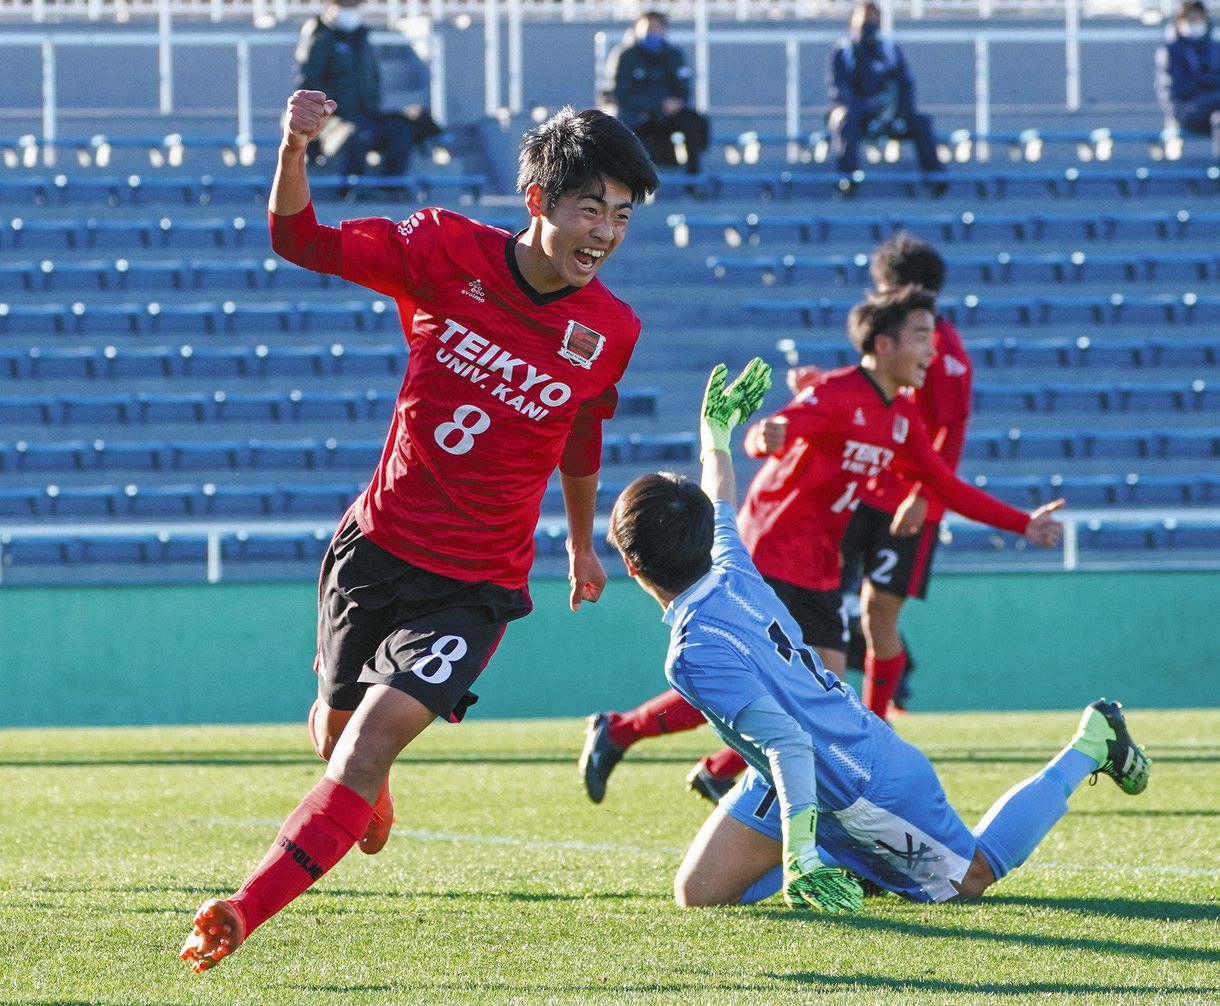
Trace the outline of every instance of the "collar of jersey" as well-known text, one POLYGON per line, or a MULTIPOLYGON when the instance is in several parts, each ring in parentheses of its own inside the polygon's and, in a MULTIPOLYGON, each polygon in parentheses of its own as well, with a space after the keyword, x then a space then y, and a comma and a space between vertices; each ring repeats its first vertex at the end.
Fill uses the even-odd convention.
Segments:
POLYGON ((883 390, 868 371, 862 366, 857 366, 857 370, 873 388, 887 408, 896 400, 897 396, 893 399, 887 398, 883 390))
POLYGON ((662 621, 666 624, 672 626, 677 622, 685 609, 706 597, 717 584, 720 578, 720 573, 714 568, 707 573, 670 602, 663 615, 662 621))
POLYGON ((508 238, 505 244, 505 254, 507 266, 514 281, 523 294, 536 306, 545 306, 581 289, 570 285, 549 293, 539 293, 527 281, 521 271, 515 256, 515 248, 521 235, 526 233, 525 229, 508 238))

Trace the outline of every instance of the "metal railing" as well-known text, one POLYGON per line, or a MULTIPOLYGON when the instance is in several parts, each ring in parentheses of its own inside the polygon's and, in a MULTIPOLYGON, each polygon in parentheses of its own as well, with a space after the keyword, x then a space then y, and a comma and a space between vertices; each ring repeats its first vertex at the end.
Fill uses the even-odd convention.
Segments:
MULTIPOLYGON (((1101 559, 1091 556, 1082 542, 1082 532, 1095 522, 1109 527, 1158 523, 1168 530, 1179 524, 1220 526, 1220 508, 1162 508, 1130 510, 1064 510, 1057 515, 1065 527, 1060 551, 1033 548, 986 556, 973 552, 955 554, 949 549, 938 562, 942 571, 975 572, 1084 572, 1103 569, 1151 570, 1156 569, 1220 569, 1220 549, 1188 558, 1169 549, 1159 550, 1146 558, 1134 558, 1129 552, 1118 559, 1111 555, 1101 559)), ((223 538, 243 534, 310 534, 327 541, 333 533, 334 523, 323 520, 304 521, 250 520, 158 523, 53 523, 0 525, 0 584, 4 583, 6 545, 16 539, 56 539, 158 536, 181 539, 206 538, 206 559, 200 571, 207 583, 224 582, 223 538)), ((538 528, 551 536, 567 534, 561 518, 543 518, 538 528)), ((950 531, 972 524, 965 519, 950 513, 943 524, 950 531)), ((606 533, 605 517, 595 521, 594 537, 600 541, 606 533)))

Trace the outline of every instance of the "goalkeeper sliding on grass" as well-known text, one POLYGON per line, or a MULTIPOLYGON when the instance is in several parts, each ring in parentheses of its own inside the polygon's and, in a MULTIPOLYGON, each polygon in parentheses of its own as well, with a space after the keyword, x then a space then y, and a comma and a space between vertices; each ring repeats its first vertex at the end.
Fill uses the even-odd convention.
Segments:
POLYGON ((736 531, 736 485, 729 448, 731 430, 758 408, 770 383, 770 367, 756 358, 727 389, 723 364, 713 371, 705 396, 701 426, 703 486, 664 473, 637 478, 614 503, 608 538, 623 556, 629 574, 662 605, 672 634, 665 669, 670 683, 752 767, 712 813, 689 849, 675 881, 675 899, 685 906, 756 902, 782 890, 788 906, 847 912, 861 905, 862 881, 920 901, 976 896, 1026 858, 1067 809, 1067 797, 1087 776, 1104 772, 1128 794, 1143 792, 1149 777, 1149 761, 1129 737, 1119 705, 1100 700, 1086 709, 1075 738, 1037 775, 1017 785, 996 803, 973 833, 953 810, 928 759, 862 706, 853 690, 828 671, 802 642, 799 628, 755 568, 736 531))

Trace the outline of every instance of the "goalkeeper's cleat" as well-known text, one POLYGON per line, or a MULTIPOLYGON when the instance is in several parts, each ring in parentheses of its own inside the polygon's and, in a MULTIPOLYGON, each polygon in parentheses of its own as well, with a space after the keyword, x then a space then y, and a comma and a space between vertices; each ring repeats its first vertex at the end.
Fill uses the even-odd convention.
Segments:
POLYGON ((735 777, 713 775, 706 766, 706 760, 700 760, 686 776, 686 788, 714 804, 718 804, 725 795, 732 790, 736 782, 735 777))
POLYGON ((875 898, 884 896, 891 893, 889 889, 853 870, 844 868, 844 873, 859 885, 864 898, 875 898))
POLYGON ((388 840, 391 829, 396 820, 394 812, 394 801, 389 789, 388 776, 374 801, 372 817, 368 826, 358 842, 358 846, 363 853, 371 855, 380 852, 388 840))
POLYGON ((604 799, 608 777, 623 756, 625 749, 614 743, 609 737, 610 713, 595 713, 587 719, 585 743, 579 761, 579 768, 588 796, 593 803, 600 803, 604 799))
POLYGON ((798 909, 811 908, 833 913, 859 911, 863 905, 863 891, 857 880, 844 870, 822 866, 805 873, 786 873, 784 887, 784 899, 788 907, 798 909))
POLYGON ((232 902, 225 900, 210 900, 200 905, 195 914, 192 931, 186 940, 179 954, 195 973, 199 974, 216 966, 219 962, 237 949, 245 939, 245 923, 239 908, 232 902))
POLYGON ((1086 708, 1071 744, 1072 748, 1097 761, 1099 766, 1091 778, 1095 784, 1098 773, 1111 777, 1126 794, 1135 795, 1143 792, 1148 783, 1150 774, 1150 761, 1141 748, 1131 739, 1121 709, 1121 703, 1105 701, 1104 696, 1086 708))

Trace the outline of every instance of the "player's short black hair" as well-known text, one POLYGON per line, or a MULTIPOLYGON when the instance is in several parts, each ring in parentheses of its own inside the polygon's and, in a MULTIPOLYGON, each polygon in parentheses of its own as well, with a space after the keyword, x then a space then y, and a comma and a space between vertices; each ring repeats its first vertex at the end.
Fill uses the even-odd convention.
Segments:
POLYGON ((886 289, 913 284, 937 294, 943 289, 947 271, 944 259, 933 246, 905 231, 900 231, 876 248, 871 258, 870 274, 877 289, 886 289))
POLYGON ((630 191, 633 203, 638 203, 658 188, 659 180, 649 155, 634 133, 614 117, 593 108, 578 112, 565 106, 547 121, 524 135, 520 151, 517 187, 522 193, 534 182, 545 192, 552 206, 566 193, 587 191, 603 192, 605 179, 614 179, 630 191))
POLYGON ((1174 17, 1174 21, 1186 19, 1190 14, 1199 13, 1210 20, 1210 16, 1203 0, 1184 0, 1179 5, 1175 12, 1174 17))
POLYGON ((610 517, 607 539, 649 582, 666 591, 680 593, 710 570, 714 528, 714 510, 710 500, 695 482, 673 473, 660 472, 640 476, 626 487, 615 502, 610 517))
POLYGON ((854 306, 848 314, 848 335, 851 342, 862 355, 871 355, 875 350, 875 341, 878 334, 896 337, 906 322, 908 315, 917 310, 926 310, 935 315, 936 311, 935 293, 915 285, 908 285, 869 293, 866 300, 854 306))

